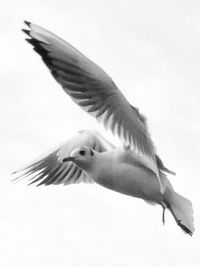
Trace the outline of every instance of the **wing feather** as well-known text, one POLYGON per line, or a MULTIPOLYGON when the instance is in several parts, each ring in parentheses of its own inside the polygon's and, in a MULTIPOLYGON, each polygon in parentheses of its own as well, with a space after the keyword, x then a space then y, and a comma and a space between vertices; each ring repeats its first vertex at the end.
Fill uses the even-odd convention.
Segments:
POLYGON ((87 183, 93 183, 92 179, 86 175, 84 171, 72 162, 64 163, 62 161, 63 158, 69 156, 72 151, 76 148, 80 146, 87 146, 99 152, 105 152, 103 151, 114 149, 114 146, 103 138, 101 135, 94 131, 80 131, 76 136, 69 140, 58 148, 54 150, 50 153, 40 159, 35 161, 31 164, 14 173, 16 177, 15 180, 27 179, 29 181, 29 185, 34 184, 38 186, 42 185, 61 184, 68 185, 68 184, 84 182, 87 183))
POLYGON ((55 79, 61 84, 65 92, 69 94, 75 102, 81 106, 81 107, 99 120, 102 115, 105 128, 111 127, 111 131, 116 133, 121 139, 124 144, 138 150, 142 155, 150 158, 155 164, 155 149, 147 128, 146 122, 138 109, 131 106, 112 80, 102 69, 69 44, 57 36, 43 28, 34 24, 26 22, 30 29, 30 30, 24 30, 29 36, 28 42, 33 45, 35 51, 40 54, 44 62, 50 70, 55 79), (112 118, 111 125, 108 118, 112 118))

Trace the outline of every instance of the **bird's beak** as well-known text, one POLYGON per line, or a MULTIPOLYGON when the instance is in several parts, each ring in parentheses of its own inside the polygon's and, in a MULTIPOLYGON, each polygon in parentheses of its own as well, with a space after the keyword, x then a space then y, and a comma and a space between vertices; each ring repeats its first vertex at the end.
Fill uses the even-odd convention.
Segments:
POLYGON ((63 158, 62 162, 73 161, 75 160, 75 157, 68 156, 70 157, 63 158))

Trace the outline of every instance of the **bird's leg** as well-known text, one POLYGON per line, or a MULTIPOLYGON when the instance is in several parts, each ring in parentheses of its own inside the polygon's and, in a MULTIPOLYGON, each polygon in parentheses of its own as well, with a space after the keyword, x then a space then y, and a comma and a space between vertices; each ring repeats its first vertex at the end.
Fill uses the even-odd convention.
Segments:
POLYGON ((166 207, 163 205, 162 204, 163 211, 162 216, 162 220, 164 226, 165 223, 165 211, 166 207))

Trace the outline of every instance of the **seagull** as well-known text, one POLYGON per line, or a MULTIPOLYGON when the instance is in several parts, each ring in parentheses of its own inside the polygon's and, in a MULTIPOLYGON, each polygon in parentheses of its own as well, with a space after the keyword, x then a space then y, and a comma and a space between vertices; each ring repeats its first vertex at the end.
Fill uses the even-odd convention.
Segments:
POLYGON ((82 182, 87 183, 96 183, 104 187, 129 196, 140 198, 150 204, 157 204, 161 206, 163 211, 162 216, 163 225, 165 222, 165 209, 169 210, 173 216, 178 226, 186 233, 192 236, 194 229, 194 224, 192 204, 189 200, 175 192, 166 174, 176 175, 175 173, 166 168, 157 153, 149 132, 146 119, 140 112, 139 109, 131 105, 106 72, 68 43, 59 37, 47 30, 35 24, 25 21, 29 29, 22 29, 24 33, 28 35, 27 41, 32 45, 34 50, 39 54, 55 79, 76 104, 95 118, 114 134, 118 136, 121 142, 121 146, 116 147, 105 139, 96 130, 82 130, 69 140, 49 153, 18 171, 13 173, 17 174, 16 180, 26 178, 30 184, 43 185, 74 184, 82 182))

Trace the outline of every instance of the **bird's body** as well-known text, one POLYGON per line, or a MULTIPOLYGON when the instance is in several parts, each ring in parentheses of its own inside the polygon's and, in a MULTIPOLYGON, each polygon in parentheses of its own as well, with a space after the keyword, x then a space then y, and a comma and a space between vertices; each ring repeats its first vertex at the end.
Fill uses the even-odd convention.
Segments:
POLYGON ((138 159, 133 160, 130 156, 130 151, 123 149, 117 149, 101 153, 95 152, 94 159, 91 165, 91 169, 87 170, 87 174, 91 176, 95 182, 105 187, 115 191, 135 197, 141 198, 150 201, 154 202, 161 203, 162 199, 162 195, 160 191, 160 185, 156 176, 150 169, 143 167, 141 168, 142 165, 136 160, 138 159))
POLYGON ((95 131, 82 131, 55 150, 16 173, 20 173, 19 177, 29 177, 30 184, 37 183, 37 185, 73 184, 81 182, 90 183, 95 183, 115 191, 131 196, 140 198, 148 202, 159 204, 163 207, 163 211, 167 208, 170 210, 178 225, 187 233, 191 235, 194 230, 192 205, 190 201, 179 195, 175 192, 165 173, 175 174, 166 168, 157 153, 148 131, 146 120, 139 110, 128 103, 126 99, 108 75, 100 68, 81 53, 59 37, 41 27, 25 21, 30 30, 23 30, 30 38, 26 40, 33 46, 35 51, 39 53, 45 63, 58 83, 60 83, 66 93, 80 106, 99 121, 103 122, 104 126, 109 129, 119 137, 122 143, 121 147, 117 148, 95 131))

